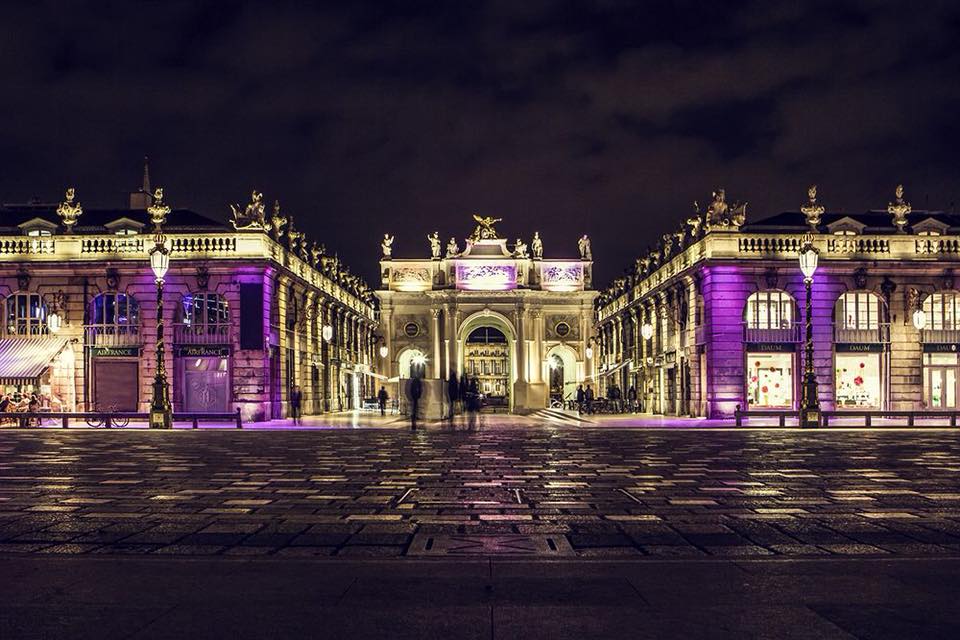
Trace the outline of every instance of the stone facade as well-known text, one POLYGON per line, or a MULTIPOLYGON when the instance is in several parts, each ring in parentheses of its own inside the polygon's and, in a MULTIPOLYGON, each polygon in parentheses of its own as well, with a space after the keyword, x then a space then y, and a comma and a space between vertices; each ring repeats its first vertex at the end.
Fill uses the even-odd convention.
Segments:
MULTIPOLYGON (((351 408, 373 392, 376 363, 373 357, 377 320, 375 299, 367 286, 315 246, 310 251, 298 235, 278 231, 283 226, 235 229, 186 210, 172 210, 161 226, 170 250, 170 265, 163 284, 165 363, 174 411, 241 411, 246 421, 287 417, 290 391, 296 384, 302 388, 304 414, 351 408), (330 341, 323 339, 323 327, 329 327, 330 341)), ((26 391, 41 386, 68 410, 121 409, 148 411, 156 365, 157 289, 147 253, 156 245, 147 209, 154 198, 142 191, 132 195, 128 208, 84 210, 70 232, 61 223, 56 204, 5 205, 0 211, 0 295, 14 309, 18 299, 38 301, 43 319, 55 314, 60 327, 44 322, 26 329, 12 321, 4 323, 3 348, 19 345, 18 340, 63 344, 71 364, 60 354, 37 382, 10 379, 9 371, 0 370, 6 392, 26 391)), ((2 365, 15 370, 17 360, 2 365)))
POLYGON ((797 257, 809 243, 820 257, 812 282, 811 313, 815 371, 822 410, 957 410, 960 327, 953 270, 960 248, 960 216, 938 211, 913 211, 902 200, 902 189, 888 209, 857 214, 829 213, 813 201, 799 212, 787 212, 757 222, 711 227, 701 215, 688 221, 681 233, 669 235, 648 255, 638 259, 633 274, 616 282, 598 298, 596 322, 599 353, 596 372, 604 391, 614 384, 626 390, 635 385, 644 412, 717 418, 730 417, 737 407, 754 410, 797 410, 801 401, 801 381, 805 363, 805 283, 797 257))
POLYGON ((435 417, 448 410, 446 383, 453 372, 459 380, 463 375, 466 344, 474 330, 490 327, 503 334, 507 343, 509 371, 507 409, 517 412, 531 412, 570 397, 588 375, 587 341, 592 333, 593 302, 597 292, 591 290, 592 259, 582 251, 580 259, 543 259, 541 243, 535 241, 533 258, 522 244, 508 249, 506 240, 489 231, 481 238, 479 227, 461 252, 452 238, 442 258, 437 243, 433 258, 403 259, 393 257, 388 242, 380 266, 382 287, 377 292, 388 355, 384 367, 395 384, 392 392, 403 398, 403 378, 409 378, 411 358, 418 357, 425 361, 426 414, 435 417), (551 393, 549 372, 554 355, 554 366, 562 366, 564 383, 551 393))

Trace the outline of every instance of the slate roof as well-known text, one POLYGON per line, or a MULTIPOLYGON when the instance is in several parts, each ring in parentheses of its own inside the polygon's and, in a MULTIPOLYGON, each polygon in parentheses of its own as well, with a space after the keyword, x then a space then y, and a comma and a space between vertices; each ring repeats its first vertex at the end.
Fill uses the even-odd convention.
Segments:
MULTIPOLYGON (((852 212, 824 212, 818 230, 827 231, 827 225, 845 218, 850 218, 864 225, 863 234, 892 234, 896 233, 891 214, 884 210, 870 210, 862 213, 852 212)), ((741 227, 741 231, 758 233, 801 232, 809 229, 804 214, 798 210, 780 213, 757 221, 749 221, 741 227)), ((908 216, 908 228, 930 218, 950 226, 948 233, 960 232, 960 214, 952 212, 920 210, 913 210, 908 216)))
MULTIPOLYGON (((60 219, 56 212, 58 204, 0 204, 0 234, 21 234, 18 225, 33 219, 38 218, 48 221, 62 228, 60 219)), ((75 233, 99 234, 108 233, 104 225, 122 218, 129 218, 145 225, 147 229, 151 228, 149 215, 145 210, 124 208, 106 209, 84 209, 83 213, 74 229, 75 233)), ((231 229, 226 223, 212 219, 189 209, 172 209, 163 228, 168 232, 219 232, 231 229)))

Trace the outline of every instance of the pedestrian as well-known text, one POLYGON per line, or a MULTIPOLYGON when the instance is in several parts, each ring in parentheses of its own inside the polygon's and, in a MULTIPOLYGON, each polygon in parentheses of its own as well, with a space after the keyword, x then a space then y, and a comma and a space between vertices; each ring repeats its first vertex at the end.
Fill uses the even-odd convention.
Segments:
POLYGON ((302 392, 299 386, 295 385, 292 390, 290 396, 291 417, 294 425, 302 424, 301 416, 302 392))
POLYGON ((585 395, 582 383, 576 388, 576 403, 578 414, 584 414, 584 407, 585 395))
POLYGON ((636 414, 637 410, 637 392, 635 386, 631 385, 628 391, 628 400, 631 412, 636 414))
POLYGON ((416 432, 417 426, 417 422, 419 407, 419 402, 422 395, 422 382, 419 376, 415 376, 410 381, 408 387, 409 396, 411 407, 411 430, 416 432))
MULTIPOLYGON (((473 378, 470 382, 466 392, 465 401, 468 418, 468 429, 472 430, 476 429, 478 416, 480 407, 480 399, 479 388, 477 380, 473 378)), ((466 387, 466 376, 464 380, 466 387)))
POLYGON ((384 386, 382 386, 378 393, 377 398, 381 416, 385 416, 385 412, 387 401, 389 400, 389 396, 384 386))
POLYGON ((588 384, 586 389, 584 393, 584 398, 586 411, 589 415, 593 413, 593 408, 594 392, 591 386, 588 384))
POLYGON ((452 422, 454 418, 455 406, 460 394, 459 383, 455 371, 451 370, 449 376, 447 387, 447 395, 449 406, 449 420, 452 422))

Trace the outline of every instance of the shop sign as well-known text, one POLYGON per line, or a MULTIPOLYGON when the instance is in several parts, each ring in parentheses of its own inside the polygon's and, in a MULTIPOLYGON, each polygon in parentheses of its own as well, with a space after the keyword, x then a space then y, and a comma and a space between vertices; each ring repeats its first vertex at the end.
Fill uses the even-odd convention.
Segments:
POLYGON ((104 347, 91 347, 91 357, 139 357, 141 348, 138 346, 126 346, 104 347))
POLYGON ((957 344, 951 343, 923 343, 923 353, 957 353, 959 349, 957 344))
POLYGON ((835 345, 836 352, 841 353, 884 353, 884 345, 881 343, 849 343, 843 344, 839 343, 835 345))
POLYGON ((746 343, 746 351, 754 353, 792 353, 797 349, 794 343, 746 343))
POLYGON ((193 346, 184 346, 176 347, 175 351, 175 355, 179 357, 226 357, 230 356, 231 348, 228 346, 217 346, 195 345, 193 346))

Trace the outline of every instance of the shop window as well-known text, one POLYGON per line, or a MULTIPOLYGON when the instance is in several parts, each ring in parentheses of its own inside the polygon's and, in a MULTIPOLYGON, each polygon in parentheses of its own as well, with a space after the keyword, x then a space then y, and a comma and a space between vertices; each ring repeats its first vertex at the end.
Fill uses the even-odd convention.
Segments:
POLYGON ((46 318, 47 310, 42 297, 36 293, 19 292, 8 296, 5 301, 5 331, 7 336, 33 336, 46 335, 48 331, 46 318))
POLYGON ((753 294, 748 298, 745 311, 745 317, 748 329, 789 329, 793 323, 795 303, 793 297, 785 291, 760 291, 753 294))
POLYGON ((750 408, 793 408, 793 375, 794 357, 793 353, 747 353, 748 367, 747 388, 748 404, 750 408))
POLYGON ((881 353, 837 353, 835 368, 836 401, 838 409, 853 408, 876 409, 881 408, 882 397, 881 370, 881 353))
POLYGON ((958 357, 957 353, 924 353, 923 366, 924 401, 927 408, 942 409, 957 409, 958 357))
POLYGON ((952 291, 932 294, 923 301, 923 309, 926 315, 926 328, 934 330, 951 330, 960 329, 960 293, 952 291))

